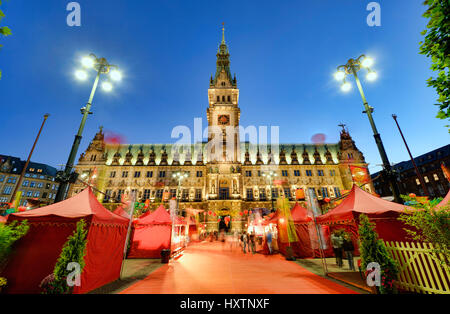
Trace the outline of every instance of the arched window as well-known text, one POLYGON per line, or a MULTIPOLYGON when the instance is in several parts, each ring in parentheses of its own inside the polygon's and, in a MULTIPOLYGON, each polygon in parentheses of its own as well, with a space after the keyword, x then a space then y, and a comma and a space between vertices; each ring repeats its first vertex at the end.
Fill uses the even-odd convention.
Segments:
POLYGON ((222 96, 222 102, 225 102, 225 96, 222 96))
POLYGON ((224 82, 222 82, 221 85, 224 86, 227 84, 224 82))
POLYGON ((217 96, 217 102, 220 102, 220 96, 217 96))
POLYGON ((228 96, 228 102, 231 102, 231 96, 228 96))

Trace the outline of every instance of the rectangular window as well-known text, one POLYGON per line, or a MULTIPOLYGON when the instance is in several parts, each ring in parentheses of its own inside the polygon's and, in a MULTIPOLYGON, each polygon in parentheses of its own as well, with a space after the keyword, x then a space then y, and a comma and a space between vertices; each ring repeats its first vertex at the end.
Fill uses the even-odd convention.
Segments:
POLYGON ((259 169, 257 173, 258 177, 261 177, 261 171, 259 169))
POLYGON ((27 191, 27 195, 26 193, 27 197, 32 197, 32 191, 27 191))
POLYGON ((324 171, 322 170, 318 170, 318 176, 324 176, 324 171))
POLYGON ((134 178, 140 178, 141 174, 141 172, 139 171, 135 171, 134 174, 134 178))
POLYGON ((14 186, 5 186, 4 191, 3 189, 3 194, 9 195, 10 194, 11 194, 13 187, 14 186))
POLYGON ((42 196, 42 198, 47 198, 47 194, 45 191, 42 196))
POLYGON ((146 189, 144 190, 143 199, 145 200, 150 199, 151 191, 150 189, 146 189))
POLYGON ((55 190, 56 189, 56 185, 54 183, 52 186, 52 190, 55 190))
POLYGON ((51 199, 52 199, 53 195, 52 193, 49 193, 48 198, 51 199))
POLYGON ((253 189, 247 189, 246 192, 246 196, 247 200, 253 200, 253 189))
POLYGON ((39 197, 40 196, 40 192, 38 191, 37 191, 34 193, 34 197, 39 197))
POLYGON ((43 183, 39 182, 37 185, 37 188, 42 188, 43 187, 43 183))
POLYGON ((290 188, 285 188, 284 190, 284 194, 286 198, 290 199, 291 197, 291 192, 290 188))
POLYGON ((197 171, 197 177, 202 177, 203 174, 202 171, 197 171))
POLYGON ((437 174, 433 174, 434 180, 437 181, 439 180, 439 178, 437 174))
POLYGON ((171 189, 170 192, 170 197, 172 198, 176 198, 177 196, 177 189, 171 189))
POLYGON ((147 171, 146 177, 148 178, 152 178, 153 176, 153 171, 147 171))
POLYGON ((7 183, 12 183, 12 184, 16 183, 16 177, 8 177, 7 183))
POLYGON ((328 189, 326 187, 322 187, 321 190, 321 194, 325 199, 325 197, 329 197, 328 189))
POLYGON ((46 189, 50 189, 51 188, 51 184, 47 183, 46 185, 46 189))
POLYGON ((246 177, 251 177, 252 175, 252 171, 246 171, 245 173, 246 177))
POLYGON ((22 185, 24 187, 28 187, 29 183, 29 181, 27 180, 25 180, 22 185))
POLYGON ((429 183, 429 180, 427 176, 424 176, 424 179, 426 183, 429 183))
POLYGON ((128 171, 123 171, 122 174, 122 178, 127 178, 128 176, 128 171))
POLYGON ((5 176, 6 175, 0 175, 0 182, 4 182, 5 176))
POLYGON ((124 191, 123 189, 119 189, 118 192, 117 196, 117 200, 120 202, 122 198, 123 193, 124 195, 124 191))
POLYGON ((159 173, 159 177, 162 178, 164 178, 166 176, 166 172, 164 171, 160 171, 159 173))
POLYGON ((103 202, 109 202, 111 198, 112 190, 108 189, 105 192, 105 193, 104 197, 103 202))
POLYGON ((420 182, 418 178, 416 178, 416 184, 419 185, 420 185, 420 182))
POLYGON ((110 174, 110 178, 115 178, 116 174, 116 171, 111 171, 110 174))
POLYGON ((156 198, 158 199, 162 199, 163 195, 163 189, 158 189, 156 192, 156 198))
POLYGON ((266 201, 267 197, 266 198, 266 193, 265 188, 261 188, 259 191, 259 199, 262 201, 266 201))
POLYGON ((272 199, 274 199, 278 198, 278 189, 276 188, 272 188, 272 199))
POLYGON ((283 177, 287 177, 288 175, 288 171, 286 170, 282 170, 282 175, 283 177))
POLYGON ((336 174, 335 170, 330 170, 330 176, 335 176, 336 174))
POLYGON ((341 197, 341 193, 339 187, 335 187, 334 190, 336 198, 337 197, 341 197))
POLYGON ((196 189, 195 194, 195 199, 196 201, 200 201, 202 198, 202 189, 196 189))
POLYGON ((311 177, 312 175, 312 170, 306 170, 306 176, 311 177))
POLYGON ((294 176, 299 177, 300 175, 300 170, 294 170, 294 176))
POLYGON ((182 200, 185 201, 189 200, 189 190, 187 189, 183 189, 182 192, 182 200))

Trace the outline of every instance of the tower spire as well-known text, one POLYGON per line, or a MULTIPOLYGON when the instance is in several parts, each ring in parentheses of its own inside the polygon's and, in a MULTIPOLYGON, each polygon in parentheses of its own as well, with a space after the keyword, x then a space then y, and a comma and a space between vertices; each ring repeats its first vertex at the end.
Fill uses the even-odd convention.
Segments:
POLYGON ((224 28, 225 23, 223 21, 222 26, 222 44, 225 44, 225 26, 224 28))

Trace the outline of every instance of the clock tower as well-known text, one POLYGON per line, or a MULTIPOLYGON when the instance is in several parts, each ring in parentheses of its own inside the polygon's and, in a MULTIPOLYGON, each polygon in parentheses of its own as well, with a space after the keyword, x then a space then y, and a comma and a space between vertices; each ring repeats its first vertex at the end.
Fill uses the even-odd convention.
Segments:
POLYGON ((207 110, 207 116, 209 129, 208 138, 209 142, 214 141, 221 141, 222 150, 219 154, 215 150, 215 146, 211 150, 211 157, 208 161, 212 163, 238 163, 240 160, 240 153, 239 148, 240 144, 239 131, 240 110, 238 106, 239 96, 239 90, 237 86, 236 76, 232 77, 230 70, 230 56, 228 47, 225 41, 225 29, 222 27, 222 41, 219 46, 217 54, 217 63, 215 76, 211 76, 210 85, 208 92, 209 106, 207 110), (218 135, 221 139, 216 138, 218 135))

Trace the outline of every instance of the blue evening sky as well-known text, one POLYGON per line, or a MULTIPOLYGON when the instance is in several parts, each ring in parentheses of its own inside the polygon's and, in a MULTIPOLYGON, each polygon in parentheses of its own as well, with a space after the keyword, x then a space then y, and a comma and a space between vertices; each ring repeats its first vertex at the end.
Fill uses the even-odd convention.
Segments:
POLYGON ((79 154, 85 149, 100 125, 109 130, 123 135, 131 143, 171 143, 171 129, 178 125, 193 126, 194 117, 202 117, 206 126, 207 91, 210 77, 215 71, 216 53, 221 37, 221 23, 226 22, 226 38, 231 54, 231 72, 236 73, 240 92, 241 125, 279 125, 281 143, 309 143, 315 133, 327 134, 327 142, 338 142, 340 122, 346 123, 354 139, 370 164, 371 173, 380 169, 381 161, 356 88, 344 95, 332 75, 337 66, 363 53, 373 56, 376 60, 375 68, 380 74, 376 83, 363 82, 369 104, 375 107, 374 116, 391 162, 399 162, 409 158, 391 115, 396 113, 414 155, 418 155, 449 143, 449 136, 445 127, 446 121, 436 119, 435 90, 426 86, 426 79, 431 75, 429 59, 419 53, 420 32, 425 28, 423 0, 379 0, 382 11, 382 27, 369 27, 366 22, 368 0, 262 1, 168 0, 164 1, 80 0, 82 11, 82 27, 66 26, 66 6, 70 0, 3 0, 2 8, 7 16, 1 23, 12 28, 13 36, 1 40, 0 61, 3 77, 0 81, 0 101, 2 112, 0 152, 26 159, 45 112, 51 113, 32 159, 55 166, 65 163, 81 118, 79 109, 87 102, 93 78, 80 84, 72 75, 81 55, 93 52, 120 66, 126 76, 110 95, 99 89, 93 103, 93 115, 89 116, 79 154))

